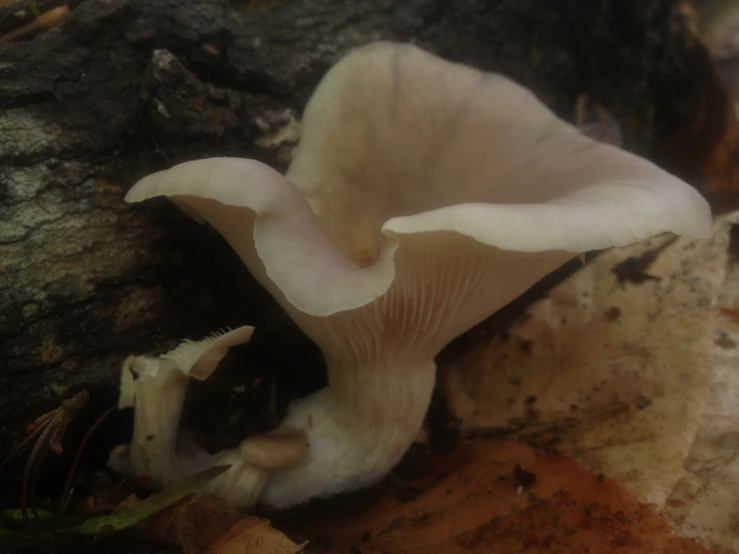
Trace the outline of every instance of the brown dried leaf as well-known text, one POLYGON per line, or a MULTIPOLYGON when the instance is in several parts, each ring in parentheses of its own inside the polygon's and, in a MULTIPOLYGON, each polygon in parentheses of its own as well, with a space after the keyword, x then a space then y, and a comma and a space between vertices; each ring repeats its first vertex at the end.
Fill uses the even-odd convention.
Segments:
MULTIPOLYGON (((497 441, 478 441, 463 444, 450 454, 434 460, 426 475, 413 485, 421 490, 414 500, 402 502, 389 492, 376 504, 330 518, 314 518, 295 523, 289 531, 297 537, 310 540, 327 554, 414 553, 434 554, 544 552, 617 554, 637 553, 706 554, 705 550, 690 540, 679 538, 655 512, 653 506, 642 504, 612 481, 590 473, 577 462, 564 456, 542 454, 520 443, 497 441), (527 479, 526 488, 516 481, 522 471, 536 477, 527 479)), ((309 543, 306 552, 316 552, 309 543)))
POLYGON ((163 511, 137 528, 137 532, 152 541, 176 543, 185 554, 241 554, 252 552, 263 554, 296 554, 302 551, 302 546, 293 542, 276 529, 272 528, 267 520, 246 514, 244 510, 231 505, 211 495, 196 494, 169 509, 163 511))
POLYGON ((209 547, 205 553, 210 554, 240 554, 252 552, 262 554, 296 554, 304 550, 304 545, 295 544, 278 531, 271 527, 269 521, 255 517, 244 517, 237 522, 225 533, 216 539, 209 547))
POLYGON ((686 3, 682 5, 697 24, 694 29, 695 41, 691 46, 685 71, 685 78, 689 79, 694 90, 684 109, 682 121, 657 147, 656 158, 669 169, 696 186, 710 200, 715 213, 723 213, 739 208, 739 166, 736 154, 739 149, 739 126, 736 115, 736 104, 739 92, 739 6, 735 0, 693 0, 694 13, 686 3))

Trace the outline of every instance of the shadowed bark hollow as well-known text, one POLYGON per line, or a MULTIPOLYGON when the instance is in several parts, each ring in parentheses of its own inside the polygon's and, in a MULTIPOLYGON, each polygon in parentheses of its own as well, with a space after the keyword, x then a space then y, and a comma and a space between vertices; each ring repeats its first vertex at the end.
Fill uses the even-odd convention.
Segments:
POLYGON ((560 115, 572 120, 576 98, 583 93, 609 110, 622 125, 627 146, 691 177, 680 157, 658 148, 684 128, 701 99, 694 68, 696 47, 677 1, 553 0, 276 0, 272 1, 88 0, 79 4, 62 27, 28 42, 0 43, 0 423, 0 454, 31 420, 80 388, 112 391, 124 355, 162 350, 183 337, 195 338, 228 325, 255 324, 254 342, 235 357, 248 368, 238 379, 252 391, 236 399, 246 431, 266 424, 264 413, 279 413, 281 403, 315 386, 321 369, 317 353, 261 290, 219 237, 192 222, 164 200, 131 207, 122 202, 125 192, 138 177, 188 159, 216 155, 255 157, 284 169, 297 136, 296 123, 310 93, 328 67, 350 48, 377 39, 412 41, 445 57, 509 75, 531 88, 560 115))

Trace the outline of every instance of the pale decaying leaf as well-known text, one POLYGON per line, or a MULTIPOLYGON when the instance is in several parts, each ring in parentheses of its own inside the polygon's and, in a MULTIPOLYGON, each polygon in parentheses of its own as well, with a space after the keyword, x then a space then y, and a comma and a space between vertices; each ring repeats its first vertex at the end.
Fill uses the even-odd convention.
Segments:
POLYGON ((479 440, 461 445, 450 454, 434 459, 422 478, 412 484, 419 492, 413 500, 403 502, 390 491, 378 502, 329 517, 302 519, 288 526, 288 534, 300 540, 310 540, 306 551, 328 554, 475 554, 507 554, 518 552, 545 554, 557 552, 572 554, 708 554, 694 541, 680 538, 656 513, 654 507, 640 503, 628 492, 609 479, 598 477, 570 458, 557 455, 546 455, 520 443, 479 440))
POLYGON ((643 273, 631 272, 638 282, 619 282, 612 268, 663 245, 668 237, 658 237, 642 244, 605 252, 530 308, 526 320, 509 330, 509 335, 478 346, 453 363, 442 378, 452 410, 461 418, 463 431, 520 427, 518 436, 556 449, 584 461, 594 472, 602 472, 631 490, 640 500, 662 506, 674 485, 685 476, 684 461, 694 439, 713 381, 712 356, 717 297, 725 276, 729 224, 723 219, 717 223, 715 237, 709 241, 681 238, 656 252, 653 263, 643 273))
MULTIPOLYGON (((715 379, 696 439, 691 449, 686 463, 687 475, 676 485, 663 511, 663 516, 669 521, 684 535, 698 538, 715 553, 739 552, 739 320, 719 314, 715 345, 715 379)), ((739 308, 739 264, 733 260, 719 300, 719 306, 727 308, 739 308)))

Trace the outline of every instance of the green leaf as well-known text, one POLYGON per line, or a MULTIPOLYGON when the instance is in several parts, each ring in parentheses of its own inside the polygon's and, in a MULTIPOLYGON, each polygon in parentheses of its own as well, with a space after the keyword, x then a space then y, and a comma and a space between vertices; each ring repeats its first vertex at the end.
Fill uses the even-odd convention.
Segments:
MULTIPOLYGON (((48 527, 55 528, 61 528, 76 525, 80 522, 80 518, 75 518, 56 514, 48 510, 36 509, 34 515, 31 509, 26 509, 27 518, 32 522, 40 521, 48 527)), ((4 509, 0 511, 0 524, 11 528, 18 526, 25 525, 25 521, 22 509, 4 509)))
POLYGON ((165 488, 160 492, 152 495, 133 507, 110 514, 89 518, 73 529, 77 533, 88 536, 94 536, 104 533, 123 530, 135 526, 151 516, 195 492, 228 470, 231 466, 217 466, 185 477, 179 481, 165 488))

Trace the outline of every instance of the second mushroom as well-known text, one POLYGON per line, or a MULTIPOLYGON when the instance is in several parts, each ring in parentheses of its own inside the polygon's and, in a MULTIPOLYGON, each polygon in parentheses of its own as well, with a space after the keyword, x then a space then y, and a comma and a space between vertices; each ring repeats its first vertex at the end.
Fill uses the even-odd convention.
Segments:
MULTIPOLYGON (((435 383, 435 357, 446 344, 514 299, 546 274, 582 252, 633 243, 664 232, 710 237, 711 217, 707 203, 693 188, 642 158, 589 138, 555 115, 529 91, 505 77, 446 61, 409 44, 376 43, 351 51, 326 74, 305 109, 300 144, 285 176, 254 159, 214 158, 188 162, 144 178, 127 193, 129 203, 160 196, 170 197, 220 232, 259 281, 324 353, 329 387, 294 403, 281 427, 286 434, 308 444, 286 467, 253 466, 264 478, 235 480, 227 495, 232 501, 287 507, 317 497, 360 488, 378 481, 400 460, 421 429, 435 383)), ((246 439, 240 454, 230 454, 230 462, 269 456, 269 449, 286 446, 278 441, 246 439)), ((160 481, 176 471, 159 467, 160 481)), ((203 465, 223 458, 204 456, 203 465)))

